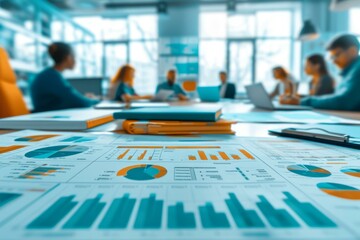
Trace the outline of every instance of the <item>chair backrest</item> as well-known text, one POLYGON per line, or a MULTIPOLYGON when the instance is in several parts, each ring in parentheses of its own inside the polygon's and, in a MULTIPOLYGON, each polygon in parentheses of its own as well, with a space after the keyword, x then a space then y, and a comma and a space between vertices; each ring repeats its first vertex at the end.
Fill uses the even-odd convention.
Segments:
POLYGON ((9 59, 5 49, 0 47, 0 118, 15 116, 27 114, 29 113, 29 111, 24 100, 21 92, 17 85, 16 80, 16 76, 10 65, 9 59))
POLYGON ((193 80, 187 80, 183 82, 182 85, 183 89, 188 92, 191 92, 196 91, 197 87, 197 82, 193 80))

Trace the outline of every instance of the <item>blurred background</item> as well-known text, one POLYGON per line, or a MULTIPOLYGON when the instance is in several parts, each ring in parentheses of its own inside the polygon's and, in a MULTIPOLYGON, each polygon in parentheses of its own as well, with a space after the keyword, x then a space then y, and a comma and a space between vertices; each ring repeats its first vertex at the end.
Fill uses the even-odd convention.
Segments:
MULTIPOLYGON (((230 81, 236 83, 239 96, 244 92, 244 85, 261 81, 270 90, 276 82, 272 80, 271 68, 276 65, 281 65, 288 69, 298 81, 306 82, 307 78, 303 72, 303 62, 306 56, 313 53, 325 53, 324 47, 329 39, 340 33, 349 32, 360 35, 360 1, 348 0, 339 1, 323 0, 172 0, 164 1, 142 0, 0 0, 0 45, 5 48, 10 56, 12 65, 18 76, 18 84, 26 96, 28 80, 51 63, 47 53, 47 45, 54 41, 64 41, 72 44, 76 52, 77 65, 74 71, 66 73, 66 77, 76 80, 91 78, 101 79, 102 91, 106 91, 109 80, 121 65, 130 62, 136 69, 136 90, 142 94, 153 93, 158 83, 164 81, 167 69, 176 68, 179 82, 190 80, 196 81, 200 85, 219 85, 218 72, 224 70, 228 72, 230 81), (299 38, 300 31, 309 26, 317 38, 305 39, 299 38)), ((337 73, 336 69, 331 67, 332 72, 337 73)))

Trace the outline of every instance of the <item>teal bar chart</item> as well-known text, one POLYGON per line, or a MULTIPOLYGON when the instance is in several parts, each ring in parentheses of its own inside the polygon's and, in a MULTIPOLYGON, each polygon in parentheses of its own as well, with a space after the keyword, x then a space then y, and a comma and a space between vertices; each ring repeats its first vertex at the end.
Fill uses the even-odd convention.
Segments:
POLYGON ((208 202, 203 206, 200 206, 199 209, 202 225, 205 228, 230 228, 230 224, 225 213, 223 212, 216 212, 212 203, 208 202))
POLYGON ((260 195, 258 196, 261 201, 257 203, 257 205, 271 225, 272 226, 276 228, 291 228, 300 227, 300 225, 290 214, 287 210, 283 209, 275 209, 272 205, 264 196, 260 195))
POLYGON ((100 200, 102 196, 102 194, 98 194, 96 198, 86 200, 74 214, 64 225, 63 228, 76 229, 83 229, 90 228, 106 204, 105 202, 100 202, 100 200))
MULTIPOLYGON (((93 198, 86 198, 82 201, 74 201, 75 195, 61 197, 26 226, 30 229, 49 229, 57 227, 64 229, 87 229, 91 228, 119 230, 130 229, 138 230, 145 229, 195 229, 201 227, 205 229, 224 229, 228 228, 249 229, 264 229, 270 226, 276 229, 283 228, 300 228, 303 224, 313 228, 337 228, 337 224, 310 202, 300 201, 291 192, 282 192, 282 197, 278 199, 267 198, 263 195, 255 195, 259 200, 250 208, 241 197, 233 192, 229 192, 221 201, 208 201, 203 204, 197 204, 187 201, 179 201, 167 204, 154 193, 149 194, 147 198, 133 198, 131 193, 124 193, 118 197, 102 200, 104 194, 100 193, 93 198), (191 207, 194 211, 186 210, 186 206, 191 207), (234 225, 229 223, 232 217, 234 225), (56 226, 61 222, 65 223, 61 226, 56 226), (221 208, 221 204, 228 209, 221 208), (163 221, 167 224, 162 225, 163 221), (106 212, 102 213, 105 208, 106 212)), ((15 197, 0 194, 0 204, 15 197)))
POLYGON ((303 203, 298 201, 292 194, 288 192, 284 192, 284 194, 287 198, 284 201, 308 226, 313 227, 336 227, 337 225, 330 219, 326 216, 324 214, 311 204, 306 202, 303 203))
POLYGON ((23 194, 16 193, 12 193, 0 192, 0 208, 11 202, 16 199, 20 197, 23 194))
POLYGON ((184 208, 184 204, 182 202, 178 202, 174 205, 168 207, 168 228, 173 229, 187 229, 196 228, 195 215, 194 213, 190 212, 185 212, 184 208))
POLYGON ((72 196, 62 197, 59 199, 51 206, 27 226, 28 229, 50 229, 54 227, 77 205, 77 202, 72 201, 75 197, 75 195, 70 195, 72 196))
POLYGON ((136 199, 132 199, 129 194, 124 194, 123 197, 114 199, 99 226, 100 229, 122 229, 127 228, 130 217, 135 205, 136 199))
POLYGON ((156 200, 156 195, 154 194, 150 194, 149 198, 142 199, 140 205, 135 222, 134 227, 136 229, 160 229, 161 227, 162 218, 163 204, 163 200, 156 200))
POLYGON ((225 201, 236 224, 238 228, 261 228, 265 227, 265 225, 255 210, 246 210, 239 201, 234 193, 229 193, 229 199, 226 199, 225 201))

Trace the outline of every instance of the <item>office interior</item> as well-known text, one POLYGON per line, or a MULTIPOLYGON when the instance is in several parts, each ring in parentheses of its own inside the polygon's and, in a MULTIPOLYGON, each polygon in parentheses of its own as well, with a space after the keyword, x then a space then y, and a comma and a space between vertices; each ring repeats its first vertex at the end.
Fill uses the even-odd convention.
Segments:
POLYGON ((0 0, 0 240, 96 239, 187 240, 237 239, 266 240, 360 239, 360 58, 358 53, 360 37, 360 0, 0 0), (311 55, 321 56, 327 69, 324 75, 331 76, 330 91, 315 97, 313 86, 314 75, 308 74, 307 65, 311 55), (54 49, 63 48, 67 53, 75 62, 74 68, 54 63, 50 48, 55 43, 54 49), (122 68, 129 67, 133 70, 131 82, 122 79, 112 88, 122 68), (275 78, 275 69, 281 67, 288 74, 284 83, 275 78), (169 83, 169 71, 175 74, 176 84, 169 83), (166 96, 160 96, 160 84, 165 84, 166 96), (338 59, 346 59, 345 54, 353 58, 341 65, 338 59), (48 105, 41 110, 35 106, 48 101, 48 105), (55 77, 62 90, 56 94, 55 77), (34 88, 34 82, 40 78, 43 83, 34 88), (234 86, 233 92, 227 97, 229 86, 234 86), (52 110, 51 101, 59 105, 52 110), (79 99, 72 107, 71 99, 79 99), (227 83, 221 81, 225 74, 227 83))
MULTIPOLYGON (((326 54, 325 47, 328 40, 340 33, 349 32, 360 35, 358 24, 359 9, 355 7, 344 10, 331 10, 331 1, 324 0, 310 1, 161 1, 29 1, 14 0, 10 1, 4 0, 1 3, 1 45, 8 52, 12 66, 17 75, 17 82, 24 95, 28 97, 28 80, 52 63, 47 53, 47 47, 51 42, 62 41, 71 44, 76 52, 76 68, 72 71, 67 71, 63 74, 86 92, 90 86, 95 94, 106 95, 109 80, 114 76, 121 65, 129 63, 137 69, 135 87, 140 94, 153 94, 158 83, 165 81, 166 71, 173 68, 177 70, 179 83, 191 80, 202 86, 219 85, 218 72, 226 70, 230 81, 236 84, 238 97, 244 97, 244 86, 256 82, 262 82, 270 92, 274 84, 271 68, 278 65, 284 66, 300 82, 309 81, 303 70, 305 57, 313 53, 321 53, 326 54), (306 19, 314 26, 319 35, 317 39, 310 41, 299 41, 299 35, 306 19), (85 85, 78 82, 83 79, 90 79, 85 85), (98 88, 100 80, 102 89, 98 88)), ((329 64, 334 76, 338 76, 336 68, 329 64)), ((304 94, 308 89, 306 83, 300 89, 304 94)))

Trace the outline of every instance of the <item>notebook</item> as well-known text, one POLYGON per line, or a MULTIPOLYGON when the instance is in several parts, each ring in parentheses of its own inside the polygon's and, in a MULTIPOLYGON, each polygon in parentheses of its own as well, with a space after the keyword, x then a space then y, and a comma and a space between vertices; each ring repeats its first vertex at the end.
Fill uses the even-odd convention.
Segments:
POLYGON ((64 110, 44 112, 25 115, 1 119, 0 120, 0 129, 25 129, 48 130, 83 130, 95 127, 112 121, 113 117, 112 115, 113 111, 105 110, 83 109, 72 109, 70 110, 64 110))
POLYGON ((140 120, 166 120, 189 121, 196 121, 215 122, 220 118, 221 114, 221 108, 217 106, 218 107, 214 107, 208 106, 209 107, 202 106, 204 107, 180 107, 158 108, 143 108, 133 109, 120 111, 114 113, 114 118, 117 119, 140 120))

